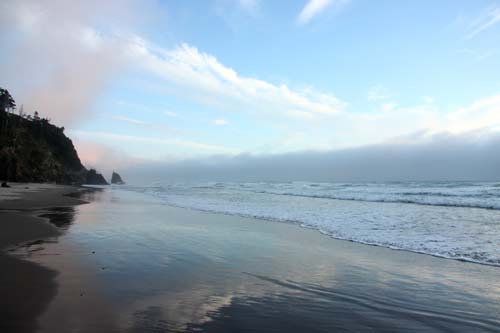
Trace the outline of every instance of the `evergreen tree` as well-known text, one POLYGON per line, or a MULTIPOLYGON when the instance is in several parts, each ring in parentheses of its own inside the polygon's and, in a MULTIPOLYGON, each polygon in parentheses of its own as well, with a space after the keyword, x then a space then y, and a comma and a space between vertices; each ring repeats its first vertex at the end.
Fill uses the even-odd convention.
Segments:
POLYGON ((7 89, 0 88, 0 112, 8 112, 15 109, 16 105, 14 100, 10 94, 7 89))

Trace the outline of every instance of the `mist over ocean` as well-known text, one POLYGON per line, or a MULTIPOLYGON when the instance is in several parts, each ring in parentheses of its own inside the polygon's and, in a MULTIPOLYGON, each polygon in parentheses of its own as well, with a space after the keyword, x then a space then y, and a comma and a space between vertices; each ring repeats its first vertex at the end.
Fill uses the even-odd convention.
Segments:
POLYGON ((289 222, 317 230, 335 238, 428 254, 448 258, 500 266, 500 184, 492 182, 390 182, 386 183, 366 182, 349 183, 315 182, 256 182, 248 183, 226 182, 168 183, 164 182, 142 187, 128 185, 127 190, 142 192, 160 198, 165 204, 198 210, 257 218, 277 222, 289 222))

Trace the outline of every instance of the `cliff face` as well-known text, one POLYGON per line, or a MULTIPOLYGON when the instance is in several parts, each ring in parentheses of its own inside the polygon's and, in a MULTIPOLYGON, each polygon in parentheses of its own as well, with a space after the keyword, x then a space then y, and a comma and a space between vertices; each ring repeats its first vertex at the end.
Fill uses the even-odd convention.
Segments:
POLYGON ((6 112, 0 109, 0 180, 23 182, 53 182, 67 184, 80 184, 87 183, 87 169, 83 166, 71 141, 64 133, 64 129, 53 125, 46 119, 39 118, 37 114, 33 117, 29 116, 25 117, 6 112))
POLYGON ((85 184, 100 185, 109 185, 108 183, 102 175, 95 170, 93 169, 91 169, 87 172, 86 177, 85 184))

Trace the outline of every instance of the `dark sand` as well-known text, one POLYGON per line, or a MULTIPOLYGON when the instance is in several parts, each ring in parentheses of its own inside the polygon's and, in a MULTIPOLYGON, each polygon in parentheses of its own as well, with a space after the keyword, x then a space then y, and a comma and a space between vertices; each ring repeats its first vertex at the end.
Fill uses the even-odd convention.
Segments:
POLYGON ((500 332, 500 268, 469 263, 331 239, 314 230, 304 229, 296 225, 200 212, 166 206, 150 197, 111 188, 94 194, 90 204, 45 211, 45 215, 58 223, 60 235, 52 241, 21 248, 11 254, 30 262, 7 257, 15 264, 21 262, 38 271, 26 276, 30 272, 17 268, 4 275, 2 265, 2 279, 10 279, 10 305, 4 308, 17 311, 18 316, 10 315, 10 327, 23 328, 27 331, 37 326, 41 332, 329 332, 345 331, 366 332, 500 332), (17 281, 27 281, 32 287, 23 291, 17 281), (22 308, 32 302, 37 303, 28 310, 22 308), (26 317, 31 324, 24 326, 26 317))
POLYGON ((35 252, 44 241, 56 238, 61 234, 61 230, 49 222, 51 216, 43 217, 38 216, 49 212, 42 213, 41 209, 47 207, 69 207, 85 202, 69 195, 76 193, 82 190, 75 187, 50 185, 13 183, 10 188, 0 188, 0 309, 0 332, 31 332, 37 328, 36 319, 45 309, 56 293, 57 287, 55 280, 57 272, 28 261, 13 257, 5 253, 12 249, 22 246, 35 252))

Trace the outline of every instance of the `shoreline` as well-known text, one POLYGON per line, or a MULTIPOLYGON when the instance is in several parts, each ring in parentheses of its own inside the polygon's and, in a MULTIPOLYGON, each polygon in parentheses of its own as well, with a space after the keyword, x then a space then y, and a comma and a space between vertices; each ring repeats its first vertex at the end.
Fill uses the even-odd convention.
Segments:
POLYGON ((77 186, 25 183, 11 183, 11 188, 0 188, 0 265, 2 272, 0 276, 0 297, 2 301, 0 307, 0 331, 5 332, 31 332, 37 330, 37 319, 44 311, 57 293, 57 287, 56 279, 58 272, 22 258, 11 255, 10 252, 23 247, 29 247, 60 236, 64 233, 54 224, 49 216, 45 216, 49 210, 55 207, 73 207, 87 202, 74 196, 82 192, 82 188, 77 186))
POLYGON ((92 191, 95 189, 76 186, 48 184, 28 183, 11 183, 11 188, 0 188, 0 216, 4 217, 1 225, 2 233, 0 236, 0 251, 32 241, 42 238, 58 237, 61 233, 59 228, 50 222, 50 218, 46 216, 42 216, 44 210, 49 210, 55 208, 72 207, 90 202, 79 198, 86 192, 92 191))
MULTIPOLYGON (((409 249, 401 248, 394 246, 368 242, 335 236, 319 227, 307 225, 300 221, 284 220, 275 219, 242 214, 208 210, 209 209, 201 209, 166 203, 162 201, 162 204, 173 208, 205 213, 240 218, 251 219, 268 222, 278 223, 282 223, 296 226, 303 229, 312 230, 318 232, 321 236, 325 236, 332 240, 351 243, 360 245, 387 249, 393 251, 398 251, 415 254, 433 257, 435 258, 473 264, 490 267, 500 267, 500 263, 493 263, 478 261, 466 258, 462 258, 450 257, 443 255, 409 249)), ((476 208, 473 209, 487 209, 485 208, 476 208)), ((335 200, 344 200, 342 199, 332 199, 335 200)), ((388 202, 393 204, 396 202, 388 202)), ((150 197, 157 199, 153 196, 150 197)))
POLYGON ((37 262, 61 272, 59 293, 41 318, 42 332, 52 332, 63 326, 67 330, 121 331, 230 332, 240 330, 270 332, 329 332, 342 329, 365 331, 372 329, 392 331, 495 331, 498 323, 499 291, 491 287, 497 279, 498 268, 381 247, 334 239, 291 223, 275 223, 256 219, 210 213, 168 206, 151 197, 118 189, 105 190, 91 205, 81 206, 73 226, 58 243, 48 244, 45 253, 59 253, 58 257, 42 255, 33 258, 37 262))
POLYGON ((110 188, 95 195, 95 201, 72 197, 72 193, 96 193, 93 188, 50 186, 28 195, 33 205, 35 195, 51 205, 32 209, 20 197, 8 207, 20 207, 17 211, 0 210, 0 218, 9 214, 32 218, 27 225, 45 225, 58 231, 58 235, 49 236, 47 242, 26 247, 18 246, 16 254, 0 253, 0 266, 6 274, 0 274, 0 298, 5 299, 0 308, 0 322, 0 330, 20 332, 91 331, 102 332, 136 330, 225 332, 242 329, 242 321, 251 328, 277 332, 328 332, 339 328, 365 330, 369 328, 429 330, 469 328, 492 331, 499 319, 496 315, 500 298, 498 291, 489 287, 496 281, 497 267, 449 259, 334 238, 296 223, 278 223, 247 217, 222 214, 166 205, 156 198, 139 193, 110 188), (51 219, 51 214, 58 216, 68 214, 69 224, 51 219), (80 206, 76 212, 72 207, 90 201, 89 205, 80 206), (61 213, 53 208, 66 207, 61 213), (472 313, 483 313, 478 319, 472 313))

